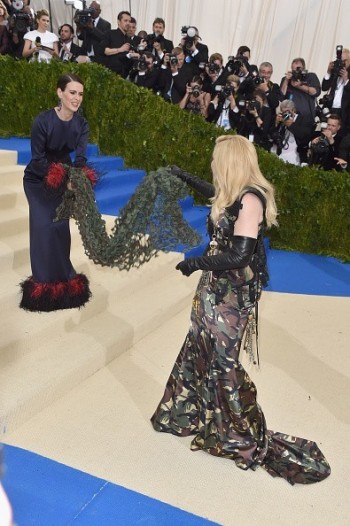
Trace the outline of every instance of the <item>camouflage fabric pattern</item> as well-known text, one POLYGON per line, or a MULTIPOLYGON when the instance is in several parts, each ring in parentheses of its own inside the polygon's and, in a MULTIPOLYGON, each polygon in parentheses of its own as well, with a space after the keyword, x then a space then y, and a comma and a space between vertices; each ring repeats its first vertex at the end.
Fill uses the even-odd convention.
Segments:
MULTIPOLYGON (((251 287, 255 279, 250 268, 225 272, 213 276, 210 282, 208 272, 203 272, 193 301, 190 329, 168 380, 164 395, 151 420, 155 430, 182 436, 195 435, 191 444, 191 450, 204 450, 211 454, 231 459, 241 469, 255 469, 260 465, 273 476, 283 477, 290 483, 310 483, 322 480, 330 474, 330 467, 315 442, 270 431, 266 427, 264 415, 256 399, 256 387, 239 361, 241 346, 249 315, 260 296, 259 286, 251 287), (255 291, 255 298, 251 295, 251 290, 255 291)), ((225 214, 220 222, 217 236, 221 242, 230 220, 225 214)))

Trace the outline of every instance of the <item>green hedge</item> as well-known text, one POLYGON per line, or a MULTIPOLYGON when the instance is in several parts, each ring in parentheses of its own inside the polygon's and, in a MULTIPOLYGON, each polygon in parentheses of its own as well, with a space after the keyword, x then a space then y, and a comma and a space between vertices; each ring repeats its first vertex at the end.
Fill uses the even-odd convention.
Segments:
MULTIPOLYGON (((55 105, 57 100, 55 87, 58 76, 66 71, 74 71, 81 76, 85 84, 83 111, 90 125, 90 141, 98 144, 102 153, 123 156, 127 166, 152 170, 168 164, 176 164, 195 174, 210 180, 210 160, 215 138, 223 133, 221 129, 164 101, 148 90, 137 87, 125 81, 102 66, 87 64, 67 64, 60 62, 30 64, 25 61, 15 61, 8 57, 0 57, 0 136, 29 136, 33 118, 40 112, 55 105)), ((287 165, 273 155, 259 149, 259 162, 264 175, 275 185, 279 215, 279 228, 274 228, 268 233, 273 247, 326 255, 331 255, 350 262, 350 178, 348 173, 326 172, 287 165)))

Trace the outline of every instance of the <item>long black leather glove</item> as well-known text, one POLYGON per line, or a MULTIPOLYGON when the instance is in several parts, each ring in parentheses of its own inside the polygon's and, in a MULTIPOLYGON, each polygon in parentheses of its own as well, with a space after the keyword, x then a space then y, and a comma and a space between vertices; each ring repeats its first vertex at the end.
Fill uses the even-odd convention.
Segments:
POLYGON ((210 183, 199 178, 189 173, 174 165, 170 167, 172 175, 176 176, 182 180, 187 184, 202 194, 204 197, 209 198, 214 197, 215 191, 214 186, 210 183))
POLYGON ((184 275, 189 276, 194 272, 198 270, 217 271, 221 271, 244 267, 249 264, 253 255, 257 241, 257 239, 244 236, 233 236, 233 246, 227 251, 221 254, 210 256, 194 257, 188 258, 181 262, 176 267, 176 269, 181 271, 184 275))

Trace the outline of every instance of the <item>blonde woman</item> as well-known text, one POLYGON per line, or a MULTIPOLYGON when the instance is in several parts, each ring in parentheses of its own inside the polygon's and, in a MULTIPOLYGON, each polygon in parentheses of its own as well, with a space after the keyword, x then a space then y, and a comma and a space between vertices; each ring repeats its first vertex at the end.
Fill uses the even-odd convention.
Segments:
POLYGON ((5 6, 1 0, 0 1, 0 55, 4 55, 8 52, 9 38, 7 24, 8 15, 7 10, 5 6))
POLYGON ((31 61, 36 59, 40 62, 50 62, 53 57, 57 58, 59 57, 58 42, 59 41, 58 36, 48 30, 50 22, 49 12, 44 8, 36 13, 37 29, 29 32, 24 35, 24 47, 22 53, 23 57, 27 58, 31 61))
POLYGON ((296 482, 309 483, 321 480, 329 475, 331 468, 314 442, 270 431, 266 427, 263 413, 256 399, 256 388, 239 361, 243 338, 245 347, 252 355, 252 336, 254 332, 254 314, 261 292, 268 278, 263 240, 264 228, 276 225, 276 209, 273 187, 260 172, 255 146, 244 137, 231 135, 218 137, 213 153, 212 162, 213 186, 175 167, 173 173, 211 199, 212 205, 209 221, 210 245, 206 256, 188 258, 176 266, 186 276, 197 270, 203 270, 193 302, 190 329, 170 376, 162 399, 151 420, 155 430, 182 436, 195 435, 190 448, 233 460, 238 467, 245 470, 262 465, 271 475, 283 477, 292 484, 296 482))

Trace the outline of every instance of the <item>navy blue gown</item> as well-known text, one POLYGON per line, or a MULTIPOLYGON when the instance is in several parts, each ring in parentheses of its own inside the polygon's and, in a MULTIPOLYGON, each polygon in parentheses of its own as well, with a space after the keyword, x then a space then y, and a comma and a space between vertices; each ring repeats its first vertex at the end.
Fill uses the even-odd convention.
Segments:
POLYGON ((21 283, 22 295, 20 307, 30 311, 50 311, 84 306, 91 296, 88 280, 85 275, 76 273, 70 261, 70 252, 71 240, 68 220, 53 221, 56 215, 56 210, 62 200, 62 196, 66 186, 66 180, 59 188, 53 189, 48 186, 48 172, 53 163, 71 164, 70 152, 75 152, 75 166, 85 166, 89 130, 87 121, 81 116, 75 113, 70 121, 64 121, 59 118, 55 110, 51 109, 38 115, 33 124, 31 138, 31 149, 32 157, 24 172, 24 188, 29 206, 30 234, 30 253, 32 276, 21 283))

